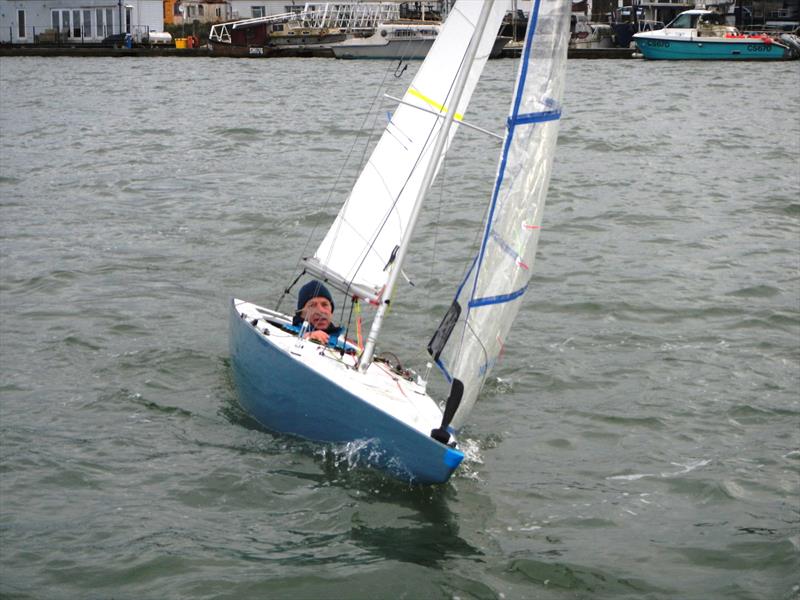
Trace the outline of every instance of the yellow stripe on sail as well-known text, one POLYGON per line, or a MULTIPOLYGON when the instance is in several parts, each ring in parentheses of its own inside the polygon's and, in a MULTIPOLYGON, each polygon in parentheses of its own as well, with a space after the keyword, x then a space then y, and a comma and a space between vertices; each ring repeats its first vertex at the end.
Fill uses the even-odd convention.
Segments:
MULTIPOLYGON (((426 96, 417 90, 410 87, 408 91, 412 95, 418 98, 432 107, 442 112, 449 112, 445 106, 426 96)), ((463 115, 459 113, 455 113, 453 118, 459 121, 463 120, 463 115)))

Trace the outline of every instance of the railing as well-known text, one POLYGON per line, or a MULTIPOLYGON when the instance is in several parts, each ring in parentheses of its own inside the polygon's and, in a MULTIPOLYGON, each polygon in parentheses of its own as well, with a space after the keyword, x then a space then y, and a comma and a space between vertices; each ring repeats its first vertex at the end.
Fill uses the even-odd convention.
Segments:
POLYGON ((302 11, 240 20, 214 25, 209 36, 210 41, 230 43, 232 30, 259 24, 274 24, 283 23, 290 27, 328 29, 333 29, 351 33, 372 31, 382 22, 400 20, 399 4, 382 2, 350 2, 348 3, 326 3, 322 5, 317 4, 315 10, 308 10, 308 3, 302 11))

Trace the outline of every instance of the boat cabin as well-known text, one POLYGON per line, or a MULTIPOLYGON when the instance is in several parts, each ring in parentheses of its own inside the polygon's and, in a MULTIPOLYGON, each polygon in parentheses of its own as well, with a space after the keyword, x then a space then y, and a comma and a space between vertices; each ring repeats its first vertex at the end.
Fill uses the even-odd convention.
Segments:
POLYGON ((725 15, 712 11, 696 9, 684 12, 680 14, 672 21, 666 25, 666 29, 684 29, 695 30, 698 37, 724 37, 729 34, 735 34, 739 32, 735 28, 726 23, 725 15))
POLYGON ((724 15, 710 11, 704 10, 689 10, 681 13, 674 19, 666 25, 666 28, 675 29, 696 29, 698 24, 717 25, 725 25, 725 19, 724 15))

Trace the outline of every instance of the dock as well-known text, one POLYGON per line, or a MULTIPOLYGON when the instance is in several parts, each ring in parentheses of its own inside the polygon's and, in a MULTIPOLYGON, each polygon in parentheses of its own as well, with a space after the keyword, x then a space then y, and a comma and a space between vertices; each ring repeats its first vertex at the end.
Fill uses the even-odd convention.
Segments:
MULTIPOLYGON (((231 56, 228 54, 214 52, 207 46, 196 48, 181 48, 158 46, 125 48, 103 47, 83 45, 65 46, 2 44, 0 48, 0 56, 65 57, 204 57, 231 56)), ((568 59, 628 59, 641 57, 635 49, 625 48, 578 49, 569 48, 568 59)), ((295 49, 288 47, 283 47, 273 52, 249 56, 250 58, 275 56, 288 57, 333 56, 330 51, 322 51, 310 52, 308 47, 299 47, 295 49)), ((502 50, 500 58, 519 58, 521 54, 521 47, 507 47, 502 50)))
POLYGON ((157 47, 159 46, 147 47, 119 48, 82 45, 70 46, 64 46, 0 44, 0 56, 62 57, 151 57, 168 56, 191 57, 207 57, 212 55, 207 47, 193 48, 157 47))

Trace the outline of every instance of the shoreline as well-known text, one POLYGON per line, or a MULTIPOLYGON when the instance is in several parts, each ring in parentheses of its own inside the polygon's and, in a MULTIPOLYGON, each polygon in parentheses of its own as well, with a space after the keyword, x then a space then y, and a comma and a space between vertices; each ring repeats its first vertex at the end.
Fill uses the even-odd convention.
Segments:
MULTIPOLYGON (((207 47, 194 48, 152 47, 127 48, 70 46, 11 45, 0 45, 0 56, 63 57, 166 57, 260 58, 281 57, 333 57, 330 49, 304 47, 300 48, 279 48, 268 56, 262 55, 237 57, 212 51, 207 47)), ((634 49, 624 48, 605 48, 601 49, 568 49, 568 59, 627 59, 636 58, 640 56, 634 49)), ((516 48, 505 48, 499 58, 518 58, 521 51, 516 48)))

